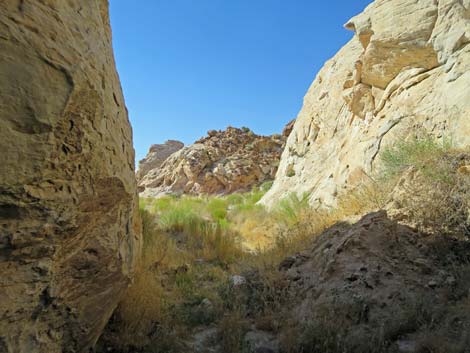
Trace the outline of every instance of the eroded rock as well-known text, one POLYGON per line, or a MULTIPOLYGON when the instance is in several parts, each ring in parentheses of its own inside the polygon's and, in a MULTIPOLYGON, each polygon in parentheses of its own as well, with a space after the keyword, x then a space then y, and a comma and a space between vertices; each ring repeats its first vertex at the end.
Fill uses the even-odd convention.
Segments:
POLYGON ((377 156, 382 148, 400 139, 419 134, 431 135, 437 138, 451 138, 457 147, 470 144, 470 89, 470 22, 468 1, 452 1, 376 0, 361 14, 349 20, 345 27, 355 32, 353 39, 325 64, 306 94, 303 107, 298 116, 287 142, 273 186, 261 202, 271 205, 291 192, 311 194, 311 205, 330 207, 335 206, 338 195, 373 173, 377 165, 377 156))
POLYGON ((240 129, 229 127, 223 131, 210 130, 208 136, 197 141, 193 144, 178 151, 166 159, 162 165, 149 171, 139 182, 139 187, 143 190, 140 196, 153 197, 169 194, 226 194, 238 191, 246 191, 265 182, 273 179, 278 167, 280 156, 284 147, 285 139, 282 135, 260 136, 245 128, 240 129))
POLYGON ((151 146, 148 153, 146 157, 139 162, 139 166, 136 175, 138 182, 152 169, 159 168, 168 157, 172 154, 183 148, 185 146, 182 142, 174 140, 169 140, 162 144, 155 144, 151 146))
POLYGON ((2 166, 0 170, 0 329, 0 351, 33 353, 38 352, 82 352, 94 344, 130 280, 139 248, 139 235, 132 135, 113 58, 107 0, 67 1, 23 1, 3 0, 0 5, 0 149, 2 153, 2 166))

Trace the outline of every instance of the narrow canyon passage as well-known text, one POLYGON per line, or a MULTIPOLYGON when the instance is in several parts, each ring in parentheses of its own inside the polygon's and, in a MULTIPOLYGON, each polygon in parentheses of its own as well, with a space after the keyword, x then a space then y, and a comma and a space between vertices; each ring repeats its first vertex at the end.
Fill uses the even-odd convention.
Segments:
POLYGON ((105 0, 2 0, 0 12, 0 212, 0 353, 390 353, 468 353, 470 345, 470 45, 470 1, 374 0, 357 15, 357 5, 315 4, 319 11, 307 11, 313 4, 303 0, 296 4, 261 2, 175 4, 147 1, 141 21, 133 20, 133 12, 119 14, 127 23, 113 43, 109 7, 123 5, 105 0), (289 92, 298 89, 297 75, 316 74, 296 118, 272 110, 286 104, 289 92), (135 101, 156 116, 142 118, 133 135, 129 115, 136 112, 135 101), (345 38, 337 33, 348 33, 349 41, 324 63, 325 38, 335 45, 345 38), (155 8, 167 16, 163 33, 154 33, 154 12, 155 8), (152 70, 141 62, 153 63, 163 82, 146 88, 152 70), (187 129, 204 128, 213 123, 201 139, 187 129), (116 66, 115 52, 132 62, 132 69, 118 61, 116 66), (238 67, 240 59, 249 58, 245 73, 238 67), (175 134, 161 139, 169 122, 175 134), (155 136, 145 157, 141 146, 155 136), (135 42, 144 42, 146 50, 133 51, 135 42), (242 112, 254 127, 240 125, 242 112), (342 29, 339 20, 345 14, 352 15, 342 29), (309 28, 306 39, 294 37, 305 28, 309 28), (164 117, 160 105, 176 110, 164 117), (213 121, 214 110, 228 115, 213 121), (232 116, 236 124, 220 128, 232 116), (332 22, 339 31, 329 33, 332 22))

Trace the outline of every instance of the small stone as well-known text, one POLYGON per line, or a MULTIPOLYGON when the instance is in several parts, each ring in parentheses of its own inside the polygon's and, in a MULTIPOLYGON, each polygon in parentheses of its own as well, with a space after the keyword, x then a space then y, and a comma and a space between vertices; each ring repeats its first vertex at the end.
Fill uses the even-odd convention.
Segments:
POLYGON ((213 306, 212 302, 207 298, 206 298, 201 301, 201 306, 205 307, 206 308, 212 308, 213 306))
POLYGON ((455 277, 451 276, 448 276, 445 281, 446 284, 451 286, 455 284, 456 282, 456 281, 455 277))
POLYGON ((238 275, 234 275, 230 277, 231 282, 234 287, 238 287, 245 284, 246 282, 246 281, 245 277, 238 275))
POLYGON ((289 269, 294 265, 296 260, 295 256, 291 256, 286 258, 280 263, 280 264, 278 268, 281 272, 283 270, 287 270, 289 269))
POLYGON ((399 352, 404 353, 412 353, 416 352, 416 342, 414 341, 402 339, 403 340, 399 340, 396 342, 398 347, 399 352))

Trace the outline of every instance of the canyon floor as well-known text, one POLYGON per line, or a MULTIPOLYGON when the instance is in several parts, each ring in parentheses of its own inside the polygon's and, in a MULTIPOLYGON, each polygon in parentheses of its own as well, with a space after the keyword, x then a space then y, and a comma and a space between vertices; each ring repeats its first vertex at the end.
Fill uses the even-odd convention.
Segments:
POLYGON ((99 352, 158 352, 291 353, 314 352, 328 353, 361 352, 468 352, 470 341, 470 226, 469 222, 470 178, 468 171, 470 152, 425 139, 408 142, 384 151, 382 158, 382 171, 375 178, 341 197, 335 209, 314 210, 308 203, 308 194, 302 197, 291 194, 270 210, 258 202, 272 184, 265 183, 249 192, 221 196, 187 195, 140 199, 144 237, 144 254, 138 275, 108 325, 99 343, 99 352))

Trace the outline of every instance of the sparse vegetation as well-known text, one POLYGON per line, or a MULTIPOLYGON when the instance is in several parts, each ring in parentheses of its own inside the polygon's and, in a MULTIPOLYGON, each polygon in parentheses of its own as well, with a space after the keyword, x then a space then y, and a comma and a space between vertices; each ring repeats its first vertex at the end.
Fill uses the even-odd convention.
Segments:
MULTIPOLYGON (((406 333, 420 332, 416 340, 421 352, 444 352, 430 332, 441 337, 451 330, 435 324, 437 312, 426 305, 416 306, 396 315, 398 320, 372 332, 360 326, 363 306, 353 302, 318 308, 310 321, 301 325, 289 319, 289 302, 292 298, 287 285, 278 270, 279 263, 288 256, 308 248, 317 235, 335 223, 375 210, 391 207, 402 221, 434 234, 465 239, 469 238, 470 175, 458 172, 460 166, 469 163, 469 152, 454 150, 449 142, 439 143, 427 138, 400 143, 384 150, 380 158, 379 172, 361 185, 339 197, 337 209, 315 210, 309 206, 309 195, 290 195, 269 211, 257 203, 272 184, 266 183, 246 194, 236 194, 220 197, 170 197, 140 200, 144 232, 144 254, 139 274, 117 312, 115 320, 121 343, 150 352, 182 352, 191 344, 191 333, 194 328, 213 325, 218 327, 217 343, 225 352, 234 353, 246 352, 243 337, 252 324, 266 331, 279 333, 282 353, 393 352, 395 341, 406 333), (249 285, 235 288, 230 276, 240 274, 249 279, 249 285)), ((458 336, 455 342, 447 344, 451 352, 465 352, 461 348, 468 344, 468 337, 458 336)), ((455 277, 463 276, 456 266, 455 277)), ((440 252, 436 241, 436 248, 432 251, 440 252)))
POLYGON ((470 234, 470 176, 459 172, 459 167, 470 163, 470 151, 460 151, 453 148, 450 140, 444 140, 440 143, 430 138, 426 137, 396 144, 395 146, 385 149, 382 155, 382 168, 381 172, 382 184, 392 183, 395 188, 390 197, 394 203, 393 207, 400 210, 403 216, 409 219, 413 225, 424 231, 437 234, 468 238, 470 234))

